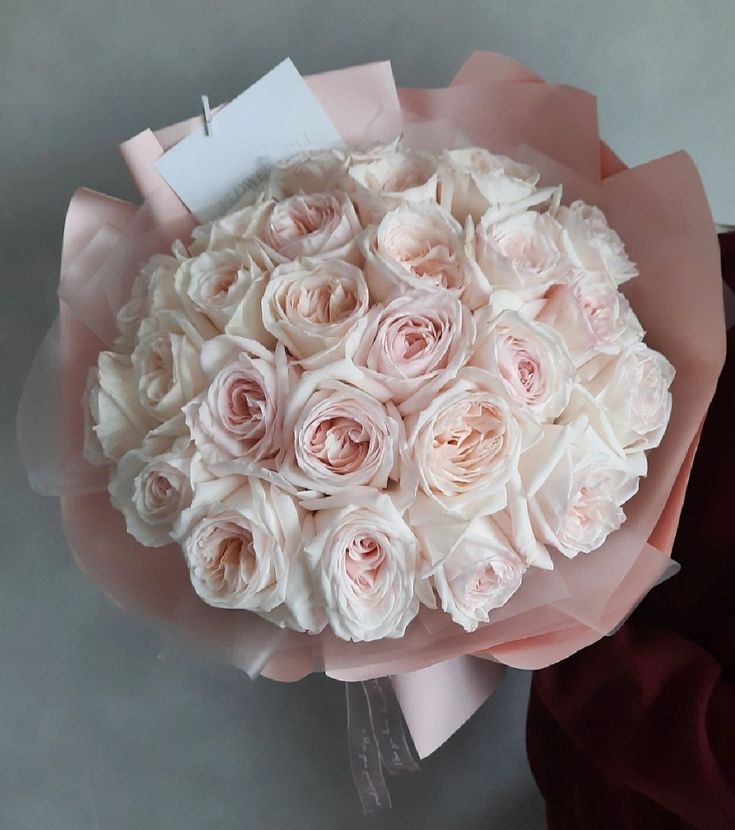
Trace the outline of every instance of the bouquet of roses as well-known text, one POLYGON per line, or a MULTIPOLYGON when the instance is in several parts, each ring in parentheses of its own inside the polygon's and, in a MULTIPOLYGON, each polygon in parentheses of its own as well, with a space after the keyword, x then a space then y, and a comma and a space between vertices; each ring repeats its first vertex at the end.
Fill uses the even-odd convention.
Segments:
POLYGON ((614 629, 669 567, 668 557, 696 440, 722 361, 723 328, 715 233, 696 173, 682 154, 630 171, 599 142, 590 96, 568 88, 550 87, 512 61, 483 54, 474 56, 447 90, 396 90, 385 64, 309 78, 312 90, 345 139, 344 147, 311 148, 276 163, 228 210, 199 225, 154 170, 154 160, 201 124, 196 120, 128 141, 122 151, 146 200, 141 209, 85 190, 74 196, 65 231, 60 320, 37 359, 20 410, 21 444, 38 489, 61 494, 66 533, 82 565, 119 603, 183 626, 250 672, 290 681, 316 669, 350 681, 390 675, 421 756, 433 750, 489 695, 498 665, 546 666, 614 629), (60 381, 58 406, 44 409, 57 419, 38 434, 38 396, 60 381), (440 697, 443 712, 431 711, 431 693, 440 697))

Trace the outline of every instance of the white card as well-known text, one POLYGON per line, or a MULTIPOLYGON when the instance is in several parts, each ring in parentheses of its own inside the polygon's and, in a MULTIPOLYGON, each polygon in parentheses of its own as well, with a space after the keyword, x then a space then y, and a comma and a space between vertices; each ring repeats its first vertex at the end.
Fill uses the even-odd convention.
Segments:
POLYGON ((207 134, 204 125, 178 143, 154 163, 158 171, 196 217, 201 221, 208 221, 224 213, 236 203, 243 193, 260 183, 265 170, 276 162, 303 150, 337 146, 343 143, 340 135, 290 59, 286 59, 212 116, 211 134, 207 134))

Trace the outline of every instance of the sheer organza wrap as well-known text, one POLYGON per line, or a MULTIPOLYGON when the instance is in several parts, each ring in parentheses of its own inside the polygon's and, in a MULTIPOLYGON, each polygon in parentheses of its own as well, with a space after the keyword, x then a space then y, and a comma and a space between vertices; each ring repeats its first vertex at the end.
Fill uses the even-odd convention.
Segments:
POLYGON ((188 236, 195 222, 157 173, 152 163, 170 146, 202 123, 197 118, 153 133, 149 129, 122 145, 121 151, 144 201, 140 207, 84 189, 73 195, 66 221, 60 279, 60 312, 34 362, 18 411, 19 442, 32 484, 42 493, 60 496, 65 534, 81 568, 121 607, 147 615, 213 649, 250 674, 291 682, 315 670, 349 681, 394 674, 394 686, 421 757, 438 747, 491 693, 504 665, 535 669, 556 662, 615 629, 653 585, 676 569, 669 557, 698 436, 724 358, 725 334, 717 238, 701 182, 690 158, 681 152, 629 170, 599 139, 595 98, 582 90, 545 83, 526 68, 495 53, 475 53, 445 89, 396 89, 389 63, 350 68, 307 78, 312 89, 349 144, 391 139, 403 132, 405 144, 435 148, 477 144, 535 166, 542 174, 541 184, 564 184, 564 202, 579 198, 599 206, 622 237, 641 274, 623 289, 647 331, 647 343, 664 353, 676 368, 671 421, 662 445, 649 456, 649 474, 626 509, 628 521, 596 552, 570 560, 555 555, 553 571, 532 570, 509 602, 493 614, 493 622, 468 635, 442 613, 423 610, 403 639, 354 644, 343 642, 327 632, 316 637, 278 629, 250 613, 209 608, 195 596, 177 546, 147 550, 126 534, 123 517, 110 506, 104 473, 82 460, 83 420, 81 404, 88 369, 115 337, 114 314, 127 298, 134 276, 149 256, 188 236))

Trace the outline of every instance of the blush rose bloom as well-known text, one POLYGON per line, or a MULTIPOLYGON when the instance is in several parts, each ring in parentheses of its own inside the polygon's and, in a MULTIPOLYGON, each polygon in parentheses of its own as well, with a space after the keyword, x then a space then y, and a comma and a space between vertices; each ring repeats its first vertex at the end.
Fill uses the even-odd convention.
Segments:
POLYGON ((190 449, 181 451, 174 451, 151 456, 141 450, 132 450, 124 455, 113 472, 109 486, 112 505, 124 514, 128 533, 143 545, 150 547, 159 547, 172 543, 171 530, 182 511, 190 506, 193 494, 191 482, 191 472, 193 453, 190 449))
POLYGON ((550 191, 535 189, 541 174, 530 166, 519 163, 505 156, 492 154, 487 150, 478 146, 444 152, 441 157, 439 168, 440 204, 462 223, 469 215, 477 222, 489 208, 503 206, 517 213, 548 199, 550 191))
POLYGON ((316 260, 302 258, 290 263, 279 265, 272 274, 262 300, 262 318, 265 328, 297 358, 305 368, 317 368, 344 356, 345 338, 353 328, 364 329, 363 319, 369 308, 368 288, 360 268, 338 259, 316 260))
POLYGON ((365 327, 349 334, 347 345, 348 357, 372 378, 383 385, 403 416, 424 408, 440 388, 453 379, 467 360, 475 337, 475 328, 472 316, 468 309, 453 296, 426 292, 415 297, 397 297, 385 306, 379 305, 373 307, 367 316, 365 327))
POLYGON ((611 361, 584 387, 575 392, 563 420, 567 422, 583 414, 590 418, 592 424, 611 446, 624 454, 638 456, 641 452, 655 448, 660 444, 669 421, 672 405, 672 398, 669 388, 674 378, 675 370, 665 357, 642 343, 634 343, 611 361))
POLYGON ((438 193, 437 160, 432 153, 396 148, 389 152, 377 152, 371 157, 351 160, 348 171, 349 187, 357 206, 361 221, 366 225, 378 222, 386 212, 397 207, 403 202, 435 202, 438 193))
POLYGON ((587 553, 600 547, 610 533, 619 529, 626 517, 622 507, 637 491, 639 478, 635 471, 640 466, 633 458, 629 461, 620 458, 598 437, 594 429, 584 426, 586 419, 581 419, 571 425, 544 425, 542 439, 521 457, 521 468, 532 526, 538 539, 571 559, 580 552, 587 553))
POLYGON ((629 345, 642 340, 644 332, 628 301, 619 291, 608 275, 601 272, 583 272, 577 274, 567 285, 555 287, 550 293, 544 306, 537 316, 538 320, 554 327, 564 339, 577 369, 601 355, 616 355, 629 345))
POLYGON ((224 331, 257 340, 267 346, 275 345, 273 339, 262 326, 260 306, 268 275, 274 266, 259 244, 253 241, 242 241, 236 249, 223 249, 215 251, 207 251, 181 262, 174 275, 174 288, 182 309, 206 339, 224 331))
POLYGON ((334 365, 322 370, 305 373, 291 394, 285 419, 284 457, 279 470, 293 486, 315 494, 339 494, 344 500, 366 488, 385 489, 390 479, 397 480, 400 474, 399 450, 405 440, 402 420, 394 405, 385 403, 348 381, 362 381, 359 371, 345 362, 342 366, 334 365))
POLYGON ((90 370, 83 402, 85 425, 85 433, 83 453, 85 460, 97 466, 103 466, 111 460, 116 462, 128 451, 138 447, 155 422, 150 412, 143 408, 139 399, 136 376, 130 357, 113 352, 103 351, 98 355, 97 366, 90 370))
POLYGON ((432 580, 444 611, 450 615, 453 621, 469 632, 475 631, 479 625, 489 623, 491 611, 503 606, 521 585, 526 566, 523 560, 491 517, 486 516, 472 520, 449 551, 445 551, 438 566, 433 572, 432 580))
POLYGON ((501 378, 510 404, 525 411, 541 422, 553 420, 561 414, 567 405, 576 379, 574 367, 562 337, 550 326, 531 320, 512 310, 506 310, 495 316, 482 310, 475 314, 478 328, 477 338, 469 364, 485 369, 501 378))
POLYGON ((161 423, 174 416, 203 389, 206 383, 205 377, 200 365, 201 337, 190 321, 181 312, 161 311, 146 318, 140 325, 136 346, 130 358, 137 378, 139 398, 143 407, 161 423))
POLYGON ((273 460, 281 449, 283 440, 283 421, 290 388, 295 381, 295 374, 290 369, 282 346, 272 352, 256 342, 241 338, 222 336, 207 342, 202 349, 201 363, 209 384, 204 392, 184 408, 186 422, 193 441, 208 465, 236 460, 246 464, 265 463, 273 460))
POLYGON ((327 192, 340 189, 348 167, 347 153, 337 148, 330 148, 325 150, 305 151, 274 165, 271 170, 266 192, 269 197, 278 200, 298 195, 327 192))
POLYGON ((337 191, 330 193, 316 193, 293 196, 275 204, 263 223, 258 235, 266 245, 284 260, 293 260, 302 257, 343 259, 358 265, 361 259, 356 240, 363 230, 352 202, 346 194, 337 191))
POLYGON ((610 227, 604 214, 600 209, 580 201, 575 201, 568 207, 560 207, 555 216, 565 230, 571 256, 576 265, 584 270, 605 272, 618 286, 638 275, 638 268, 628 257, 623 243, 617 232, 610 227))
POLYGON ((304 548, 316 589, 323 604, 332 630, 343 640, 364 641, 402 637, 408 625, 418 612, 422 595, 428 599, 430 592, 428 581, 419 578, 419 558, 416 539, 389 497, 376 494, 373 504, 362 506, 353 505, 337 510, 321 510, 313 515, 314 535, 304 548))
POLYGON ((213 251, 236 248, 242 242, 257 237, 264 226, 273 210, 275 204, 275 200, 262 198, 253 204, 236 205, 229 213, 213 221, 197 227, 192 232, 192 241, 189 245, 189 250, 192 255, 196 255, 208 250, 213 251))
POLYGON ((528 210, 500 221, 493 221, 484 216, 476 227, 474 241, 476 262, 493 289, 508 289, 531 296, 541 296, 552 285, 565 283, 570 279, 572 270, 566 249, 563 228, 550 214, 528 210))
POLYGON ((434 203, 407 203, 387 213, 376 227, 372 228, 365 238, 365 273, 373 302, 385 302, 398 296, 415 296, 426 291, 449 293, 459 298, 472 309, 485 305, 489 297, 489 288, 467 257, 463 229, 451 215, 434 203))
POLYGON ((472 518, 479 511, 488 515, 504 508, 507 500, 506 485, 516 471, 522 443, 522 431, 509 406, 500 380, 484 370, 467 367, 458 373, 456 380, 437 396, 426 409, 406 418, 407 450, 405 463, 416 473, 419 488, 443 511, 464 518, 472 518))
POLYGON ((253 611, 276 625, 302 631, 319 632, 325 625, 323 614, 315 602, 304 560, 302 526, 305 515, 292 498, 278 488, 255 478, 227 476, 197 484, 192 506, 183 512, 173 531, 183 550, 194 589, 204 602, 215 607, 253 611))

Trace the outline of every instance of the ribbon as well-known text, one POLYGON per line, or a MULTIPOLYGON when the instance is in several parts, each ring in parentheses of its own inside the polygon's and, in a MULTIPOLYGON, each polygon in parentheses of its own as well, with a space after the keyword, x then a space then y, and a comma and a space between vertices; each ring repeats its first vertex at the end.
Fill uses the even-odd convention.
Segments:
POLYGON ((391 809, 392 803, 384 772, 394 775, 404 772, 416 772, 419 768, 407 740, 402 713, 389 678, 383 677, 361 682, 347 682, 346 689, 349 757, 354 780, 364 815, 391 809))

